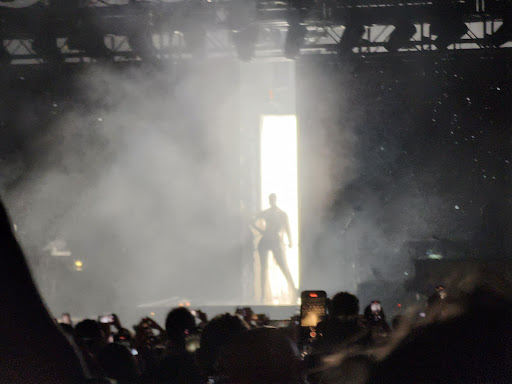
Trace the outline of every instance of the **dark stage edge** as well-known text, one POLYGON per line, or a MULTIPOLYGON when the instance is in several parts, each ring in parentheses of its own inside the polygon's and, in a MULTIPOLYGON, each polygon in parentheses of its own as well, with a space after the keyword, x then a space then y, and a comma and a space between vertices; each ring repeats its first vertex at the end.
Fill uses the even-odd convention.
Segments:
MULTIPOLYGON (((191 310, 197 310, 199 309, 207 314, 209 320, 217 315, 227 313, 234 314, 237 307, 249 307, 257 314, 264 314, 272 320, 287 320, 294 316, 299 314, 300 309, 300 305, 272 305, 250 304, 221 304, 213 305, 209 304, 201 305, 192 303, 187 308, 191 310)), ((158 322, 162 324, 165 322, 165 318, 167 314, 173 307, 165 306, 140 306, 136 308, 139 319, 146 316, 154 318, 158 322)))

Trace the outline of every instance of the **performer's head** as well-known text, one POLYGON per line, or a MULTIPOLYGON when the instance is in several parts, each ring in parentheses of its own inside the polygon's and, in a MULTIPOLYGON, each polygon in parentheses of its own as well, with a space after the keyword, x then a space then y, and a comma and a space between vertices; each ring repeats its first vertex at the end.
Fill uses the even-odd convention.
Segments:
POLYGON ((271 193, 268 198, 269 199, 269 203, 271 207, 276 207, 277 203, 277 197, 275 193, 271 193))

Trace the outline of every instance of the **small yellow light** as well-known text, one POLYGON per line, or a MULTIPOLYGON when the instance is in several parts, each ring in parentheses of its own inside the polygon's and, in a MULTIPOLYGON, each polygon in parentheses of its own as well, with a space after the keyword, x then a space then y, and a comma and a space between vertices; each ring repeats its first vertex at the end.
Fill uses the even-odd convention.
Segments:
POLYGON ((82 271, 83 263, 81 260, 76 260, 74 263, 74 269, 77 271, 82 271))
POLYGON ((156 313, 152 312, 151 311, 150 316, 155 316, 155 314, 156 313))
POLYGON ((188 307, 191 305, 190 302, 187 302, 185 305, 188 307))

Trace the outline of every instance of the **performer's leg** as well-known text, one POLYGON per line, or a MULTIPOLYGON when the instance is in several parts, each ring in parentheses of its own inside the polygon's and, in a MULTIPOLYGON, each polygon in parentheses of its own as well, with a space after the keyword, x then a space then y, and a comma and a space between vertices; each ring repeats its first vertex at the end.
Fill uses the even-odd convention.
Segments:
POLYGON ((258 250, 260 262, 260 290, 261 294, 260 299, 263 302, 265 298, 265 290, 268 272, 268 257, 269 247, 264 244, 260 243, 258 246, 258 250))
POLYGON ((294 297, 297 295, 297 291, 295 287, 294 282, 286 261, 284 244, 279 244, 273 247, 272 252, 278 265, 286 279, 289 287, 290 291, 294 297))

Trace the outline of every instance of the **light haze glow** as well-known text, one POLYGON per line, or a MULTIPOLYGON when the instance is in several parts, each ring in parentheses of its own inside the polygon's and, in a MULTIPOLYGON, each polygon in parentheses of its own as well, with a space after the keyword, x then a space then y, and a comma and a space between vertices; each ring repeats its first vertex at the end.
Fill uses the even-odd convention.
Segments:
MULTIPOLYGON (((271 193, 277 194, 277 205, 288 214, 293 244, 293 248, 286 247, 286 259, 296 287, 299 282, 299 237, 297 163, 297 124, 295 115, 265 115, 261 117, 260 140, 261 202, 261 209, 269 208, 268 197, 271 193)), ((271 295, 273 304, 282 304, 289 303, 291 297, 286 280, 272 256, 268 269, 271 295)))

